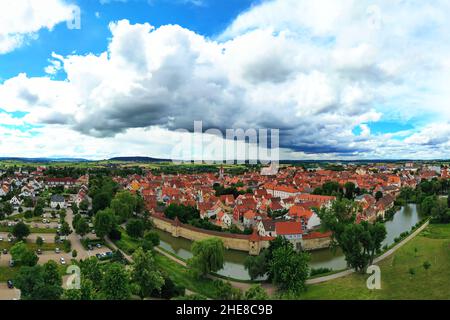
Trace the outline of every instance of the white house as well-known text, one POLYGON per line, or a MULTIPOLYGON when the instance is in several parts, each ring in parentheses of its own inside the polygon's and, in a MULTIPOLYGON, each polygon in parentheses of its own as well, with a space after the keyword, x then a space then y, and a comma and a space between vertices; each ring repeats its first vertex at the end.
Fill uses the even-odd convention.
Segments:
POLYGON ((59 208, 65 208, 66 206, 65 200, 63 196, 61 195, 53 195, 51 198, 50 206, 54 209, 58 207, 59 205, 59 208))
POLYGON ((10 200, 10 203, 12 206, 17 208, 18 207, 22 204, 22 201, 20 200, 15 196, 10 200))

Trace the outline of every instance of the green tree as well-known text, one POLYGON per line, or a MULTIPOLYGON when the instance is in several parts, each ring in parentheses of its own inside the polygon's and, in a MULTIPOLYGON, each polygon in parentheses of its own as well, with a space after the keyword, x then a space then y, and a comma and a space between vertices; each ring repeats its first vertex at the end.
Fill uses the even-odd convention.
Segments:
POLYGON ((191 250, 193 254, 192 258, 187 261, 189 265, 197 276, 205 276, 211 272, 216 272, 223 268, 224 262, 224 246, 222 240, 215 238, 211 238, 199 241, 195 241, 192 245, 191 250))
POLYGON ((97 289, 101 287, 100 286, 102 279, 102 272, 97 258, 95 257, 91 257, 87 259, 80 261, 80 267, 82 276, 84 279, 89 280, 94 284, 98 286, 97 289))
POLYGON ((103 193, 96 194, 93 199, 92 202, 92 209, 94 214, 96 214, 98 211, 106 209, 110 204, 111 200, 111 195, 105 192, 101 192, 103 193))
POLYGON ((242 292, 240 289, 236 288, 233 287, 230 282, 226 282, 219 280, 215 280, 214 283, 216 290, 216 295, 219 300, 241 300, 242 298, 242 292))
POLYGON ((3 203, 3 207, 2 209, 4 214, 7 215, 11 215, 13 213, 14 209, 11 203, 9 202, 5 202, 3 203))
POLYGON ((245 297, 244 295, 245 300, 268 300, 269 298, 268 294, 260 284, 254 284, 256 285, 252 285, 245 293, 245 297))
POLYGON ((372 224, 364 221, 359 224, 355 224, 356 213, 361 209, 351 201, 343 199, 334 202, 330 208, 324 207, 319 210, 318 214, 322 222, 322 227, 326 230, 332 231, 332 246, 335 247, 339 246, 342 250, 345 256, 348 266, 355 269, 356 271, 365 272, 366 268, 373 262, 376 252, 380 251, 382 243, 386 236, 386 230, 384 224, 380 223, 372 224))
POLYGON ((273 252, 273 257, 270 263, 270 269, 273 276, 273 282, 282 290, 288 291, 293 294, 298 294, 305 290, 306 288, 305 282, 309 275, 309 254, 302 252, 299 253, 295 251, 292 246, 284 246, 277 249, 273 252))
POLYGON ((85 218, 79 218, 76 222, 76 224, 74 221, 75 227, 75 232, 83 237, 85 235, 89 232, 89 224, 85 218))
POLYGON ((249 256, 245 259, 244 264, 245 267, 248 271, 249 275, 252 280, 265 276, 268 271, 269 265, 268 266, 269 258, 268 260, 269 251, 267 250, 263 250, 259 255, 255 256, 249 256))
POLYGON ((30 230, 28 226, 24 223, 23 222, 19 222, 13 227, 12 234, 19 240, 21 240, 25 238, 30 234, 30 230))
POLYGON ((60 235, 67 236, 72 233, 72 231, 68 223, 64 221, 62 224, 60 232, 62 234, 60 235))
POLYGON ((51 260, 42 266, 38 265, 31 267, 27 266, 20 268, 14 279, 15 286, 21 290, 21 299, 26 300, 59 300, 63 291, 61 284, 61 278, 58 273, 56 263, 51 260))
POLYGON ((44 241, 42 237, 38 236, 36 239, 36 244, 38 247, 42 247, 44 243, 44 241))
POLYGON ((160 291, 162 286, 164 285, 164 279, 157 267, 155 260, 151 251, 145 252, 139 247, 133 254, 133 264, 131 274, 132 281, 135 283, 138 289, 138 295, 143 299, 150 296, 153 291, 160 291))
POLYGON ((105 266, 105 271, 102 278, 101 287, 101 292, 103 297, 107 300, 126 300, 130 298, 131 292, 129 283, 130 279, 129 275, 127 271, 123 265, 119 263, 112 263, 105 266))
POLYGON ((145 230, 145 226, 144 222, 140 219, 130 219, 127 224, 126 226, 126 230, 127 234, 133 238, 142 238, 144 234, 145 230))
POLYGON ((39 258, 38 257, 35 253, 27 248, 26 244, 22 242, 18 242, 11 248, 10 252, 13 260, 18 264, 24 266, 32 266, 36 265, 39 258))
POLYGON ((95 216, 94 223, 94 227, 97 235, 98 237, 102 238, 109 234, 110 231, 115 227, 116 223, 115 217, 113 212, 110 208, 97 212, 95 216))
POLYGON ((80 210, 85 212, 86 211, 87 211, 89 207, 89 203, 88 200, 85 199, 80 203, 79 208, 80 210))
POLYGON ((115 198, 111 202, 111 208, 116 216, 119 220, 119 221, 123 222, 132 217, 134 211, 136 207, 137 202, 136 197, 132 195, 129 191, 123 191, 116 194, 115 198))
POLYGON ((350 200, 354 198, 355 194, 356 187, 354 183, 352 182, 348 182, 344 184, 345 193, 345 197, 350 200))

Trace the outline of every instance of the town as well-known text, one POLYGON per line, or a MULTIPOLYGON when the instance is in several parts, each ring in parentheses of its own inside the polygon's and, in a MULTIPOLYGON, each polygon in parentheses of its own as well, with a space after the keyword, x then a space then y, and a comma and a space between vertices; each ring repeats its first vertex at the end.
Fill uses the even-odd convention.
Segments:
POLYGON ((312 252, 329 248, 332 244, 333 234, 332 230, 324 230, 319 212, 331 208, 338 199, 346 199, 357 206, 354 224, 383 222, 393 217, 406 193, 425 183, 446 182, 450 177, 448 169, 444 164, 409 162, 382 163, 350 163, 284 164, 277 168, 246 165, 236 170, 236 166, 195 166, 189 167, 166 164, 154 167, 122 165, 87 166, 82 169, 48 164, 12 166, 5 166, 1 172, 0 205, 0 254, 1 281, 6 281, 5 289, 0 291, 0 298, 20 298, 20 293, 15 288, 12 274, 25 265, 45 264, 54 261, 62 267, 96 259, 101 262, 114 261, 133 262, 134 253, 147 246, 146 239, 151 239, 151 248, 164 257, 181 262, 159 247, 159 231, 173 238, 181 237, 194 242, 215 238, 220 239, 226 250, 234 250, 257 256, 269 249, 275 240, 281 238, 288 242, 298 252, 312 252), (109 211, 116 213, 116 222, 106 222, 109 211), (128 201, 134 205, 127 209, 128 201))

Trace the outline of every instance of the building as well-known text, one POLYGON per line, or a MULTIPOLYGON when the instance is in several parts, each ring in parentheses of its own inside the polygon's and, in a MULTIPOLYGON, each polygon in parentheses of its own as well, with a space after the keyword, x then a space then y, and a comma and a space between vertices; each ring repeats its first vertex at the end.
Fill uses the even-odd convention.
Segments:
POLYGON ((62 195, 57 195, 59 194, 51 196, 50 207, 54 209, 59 207, 60 208, 64 208, 66 207, 66 203, 64 198, 62 195))

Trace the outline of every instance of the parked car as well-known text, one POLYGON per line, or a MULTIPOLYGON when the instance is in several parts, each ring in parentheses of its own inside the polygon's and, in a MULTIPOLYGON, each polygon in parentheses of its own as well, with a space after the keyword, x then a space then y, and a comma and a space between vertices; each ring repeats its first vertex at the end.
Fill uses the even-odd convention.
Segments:
POLYGON ((59 254, 60 252, 60 248, 56 247, 58 248, 55 248, 55 253, 59 254))
POLYGON ((99 243, 97 243, 96 246, 97 248, 101 248, 103 246, 99 243))
POLYGON ((14 287, 13 281, 11 280, 7 280, 7 286, 9 289, 13 289, 14 287))
POLYGON ((3 249, 3 251, 2 251, 4 255, 8 254, 8 250, 7 249, 3 249))
POLYGON ((42 253, 42 250, 41 249, 37 249, 36 253, 39 255, 43 254, 42 253))
POLYGON ((66 262, 64 258, 62 256, 60 259, 61 264, 64 265, 66 264, 66 262))
POLYGON ((0 241, 3 241, 3 237, 0 237, 0 241))
POLYGON ((88 250, 92 250, 93 248, 91 244, 88 244, 87 246, 88 250))
POLYGON ((11 259, 9 262, 9 266, 12 267, 14 267, 15 264, 14 260, 11 259))

